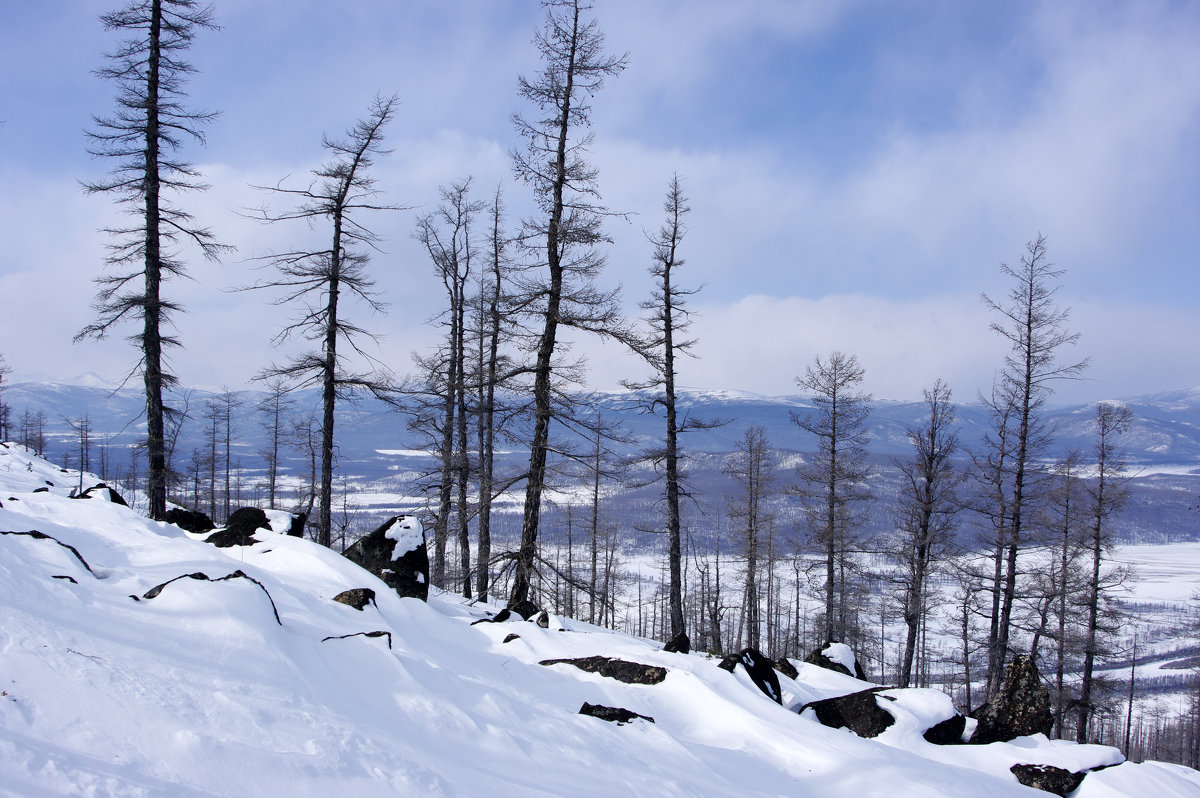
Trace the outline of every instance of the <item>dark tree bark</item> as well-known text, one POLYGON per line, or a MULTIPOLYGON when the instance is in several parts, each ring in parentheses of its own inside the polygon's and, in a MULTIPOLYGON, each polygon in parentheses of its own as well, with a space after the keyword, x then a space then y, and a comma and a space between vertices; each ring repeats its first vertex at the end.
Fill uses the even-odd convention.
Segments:
POLYGON ((526 224, 525 240, 544 242, 543 277, 526 286, 530 312, 542 322, 534 356, 532 396, 534 430, 531 438, 520 546, 515 558, 509 605, 528 602, 537 551, 537 539, 553 409, 552 384, 560 325, 610 335, 622 327, 615 293, 602 293, 592 286, 605 261, 593 247, 604 240, 600 222, 607 212, 593 201, 597 195, 595 171, 582 159, 591 136, 578 137, 579 129, 588 127, 590 111, 588 101, 602 86, 604 79, 621 73, 626 59, 603 54, 604 39, 594 20, 584 20, 588 7, 579 0, 548 0, 545 26, 534 39, 545 65, 536 80, 519 79, 520 94, 547 116, 532 122, 518 116, 513 119, 519 136, 528 142, 527 153, 513 152, 516 175, 533 186, 541 217, 526 224))
POLYGON ((296 335, 320 342, 319 349, 301 354, 285 364, 272 366, 257 374, 258 379, 284 378, 298 387, 320 384, 322 392, 319 511, 316 540, 325 547, 331 544, 335 409, 337 401, 360 389, 382 394, 390 387, 387 379, 379 376, 378 364, 360 347, 358 339, 374 337, 343 316, 345 294, 359 300, 376 313, 384 309, 366 272, 370 250, 376 248, 379 238, 358 219, 364 211, 399 210, 400 206, 379 203, 374 179, 368 175, 376 156, 388 152, 382 149, 383 130, 395 111, 397 97, 376 97, 367 115, 341 140, 325 138, 322 146, 332 154, 331 160, 314 172, 315 179, 307 188, 295 189, 278 184, 268 190, 295 199, 297 209, 275 214, 263 206, 253 216, 264 222, 329 220, 331 228, 329 248, 274 253, 262 258, 277 268, 279 276, 254 284, 253 288, 283 289, 275 304, 302 304, 301 313, 276 336, 276 343, 296 335), (338 347, 344 343, 373 367, 357 374, 349 371, 346 353, 338 347))
POLYGON ((109 64, 96 73, 117 83, 117 111, 111 116, 94 118, 95 129, 88 132, 91 153, 118 161, 107 179, 83 184, 87 193, 113 193, 139 223, 106 229, 114 238, 106 262, 108 271, 97 279, 99 289, 94 307, 99 317, 75 336, 103 338, 113 326, 125 320, 140 321, 142 329, 136 338, 141 354, 140 365, 146 399, 148 473, 147 488, 149 516, 160 520, 165 513, 168 478, 165 445, 164 392, 177 381, 164 367, 164 350, 179 343, 163 330, 179 306, 162 295, 163 281, 184 274, 184 266, 174 247, 186 241, 196 245, 204 257, 215 260, 223 250, 209 230, 196 225, 190 214, 170 202, 169 195, 179 191, 204 188, 194 167, 173 155, 187 138, 203 143, 203 128, 216 114, 184 109, 186 77, 195 70, 182 58, 200 29, 215 29, 211 8, 189 0, 135 0, 121 10, 100 17, 106 29, 128 32, 133 36, 108 55, 109 64))

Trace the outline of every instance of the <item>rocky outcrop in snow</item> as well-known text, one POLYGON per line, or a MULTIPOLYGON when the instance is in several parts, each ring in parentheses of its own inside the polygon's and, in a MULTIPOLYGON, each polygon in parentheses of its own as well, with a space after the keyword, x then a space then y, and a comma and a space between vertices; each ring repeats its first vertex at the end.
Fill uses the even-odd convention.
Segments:
POLYGON ((1004 682, 999 692, 973 713, 978 723, 970 742, 974 744, 983 744, 1001 741, 1009 741, 1019 737, 1037 734, 1050 735, 1054 720, 1050 708, 1050 695, 1041 682, 1039 672, 1031 658, 1026 655, 1019 654, 1014 656, 1006 671, 1004 682))
POLYGON ((393 517, 376 529, 356 542, 346 550, 345 557, 377 576, 402 597, 427 601, 429 586, 429 562, 422 523, 414 517, 401 515, 393 517))

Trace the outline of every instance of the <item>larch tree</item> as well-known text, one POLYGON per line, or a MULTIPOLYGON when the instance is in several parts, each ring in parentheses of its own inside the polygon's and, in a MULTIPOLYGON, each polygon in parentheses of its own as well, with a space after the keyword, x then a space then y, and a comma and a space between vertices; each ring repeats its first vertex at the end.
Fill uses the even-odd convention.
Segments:
POLYGON ((515 129, 527 148, 511 153, 517 177, 533 188, 539 214, 525 222, 522 239, 539 260, 533 274, 523 279, 524 311, 540 328, 533 353, 532 378, 533 421, 520 544, 515 559, 508 605, 527 610, 537 551, 537 540, 552 420, 555 414, 553 388, 560 327, 619 337, 624 327, 615 292, 601 291, 594 283, 605 262, 596 245, 606 241, 601 224, 608 211, 598 203, 597 172, 584 158, 590 144, 590 99, 602 88, 605 78, 617 76, 625 67, 625 58, 604 54, 604 38, 595 21, 584 17, 590 9, 582 0, 545 0, 546 21, 533 40, 543 60, 543 69, 534 79, 519 78, 519 94, 541 114, 536 119, 514 116, 515 129))
POLYGON ((847 581, 845 577, 856 531, 863 524, 858 506, 872 497, 866 482, 871 473, 867 459, 868 421, 870 396, 856 391, 866 374, 855 356, 835 351, 824 361, 818 356, 796 383, 811 392, 816 411, 803 416, 792 412, 793 423, 816 438, 817 450, 798 470, 800 485, 795 489, 802 499, 810 538, 822 553, 825 573, 824 586, 824 642, 843 641, 848 628, 846 609, 847 581))
POLYGON ((5 361, 3 354, 0 354, 0 443, 8 441, 11 434, 11 429, 10 425, 11 417, 11 407, 5 400, 5 380, 12 371, 5 361))
POLYGON ((172 314, 181 307, 163 294, 163 283, 186 273, 180 248, 190 243, 206 258, 215 260, 225 248, 171 197, 181 192, 205 188, 196 169, 178 154, 186 140, 204 143, 203 129, 216 114, 185 108, 187 79, 195 70, 184 57, 200 30, 216 29, 211 7, 189 0, 134 0, 120 10, 100 16, 104 28, 131 36, 107 55, 108 62, 96 74, 117 84, 116 110, 112 115, 94 117, 94 128, 88 132, 90 154, 114 160, 115 165, 106 178, 83 183, 86 193, 112 194, 134 220, 105 230, 112 238, 94 305, 98 318, 76 334, 76 341, 89 337, 102 338, 121 322, 140 323, 140 331, 133 336, 141 357, 131 374, 142 373, 146 404, 148 472, 146 485, 149 516, 160 520, 165 513, 169 479, 164 440, 164 392, 178 381, 167 368, 166 349, 180 344, 168 331, 172 314))
POLYGON ((263 222, 301 221, 311 225, 323 220, 329 224, 327 245, 273 253, 262 258, 278 272, 251 287, 282 291, 274 304, 299 306, 299 311, 275 338, 277 344, 298 336, 314 345, 283 364, 275 364, 258 373, 257 379, 284 378, 299 388, 319 384, 322 394, 319 510, 316 542, 328 547, 331 542, 336 403, 358 391, 386 392, 390 381, 381 375, 377 360, 362 348, 365 342, 376 338, 346 316, 345 300, 354 299, 376 314, 384 309, 367 269, 371 252, 378 249, 379 238, 361 218, 370 212, 403 209, 380 201, 375 179, 369 174, 377 156, 388 152, 382 148, 384 128, 393 116, 399 100, 394 96, 374 98, 367 114, 340 139, 323 138, 323 146, 330 154, 330 160, 314 171, 314 179, 304 188, 286 187, 281 183, 266 189, 298 203, 292 211, 273 212, 263 205, 253 215, 263 222), (351 370, 346 346, 368 364, 363 370, 351 370))
POLYGON ((1102 567, 1106 553, 1112 542, 1112 520, 1124 507, 1127 497, 1127 486, 1123 475, 1126 467, 1124 454, 1118 441, 1132 424, 1132 411, 1127 405, 1111 402, 1100 402, 1096 410, 1095 467, 1095 480, 1088 485, 1089 519, 1087 546, 1091 561, 1085 592, 1086 629, 1084 635, 1084 658, 1078 706, 1079 710, 1076 741, 1082 743, 1087 741, 1089 721, 1094 711, 1095 664, 1098 652, 1105 590, 1113 587, 1112 580, 1105 580, 1102 567))
POLYGON ((929 579, 934 570, 945 557, 955 538, 955 517, 961 506, 957 492, 963 478, 953 461, 958 445, 955 408, 950 387, 939 380, 923 393, 928 415, 919 427, 908 430, 907 437, 913 451, 910 460, 895 462, 902 477, 898 511, 898 529, 889 552, 898 565, 898 577, 906 634, 899 675, 899 687, 908 687, 911 680, 919 633, 927 604, 929 579))
POLYGON ((760 648, 761 626, 761 587, 758 567, 765 551, 766 538, 773 526, 773 513, 770 503, 770 490, 775 478, 774 468, 775 460, 763 427, 751 426, 746 431, 722 470, 736 482, 737 488, 729 503, 729 512, 734 533, 741 533, 745 563, 742 610, 738 635, 740 641, 744 629, 746 647, 760 648))
POLYGON ((1009 651, 1014 603, 1017 596, 1018 556, 1029 541, 1031 504, 1038 492, 1041 473, 1038 460, 1051 436, 1040 415, 1058 380, 1076 378, 1086 367, 1088 360, 1061 362, 1060 349, 1076 342, 1079 334, 1068 331, 1069 310, 1057 305, 1058 280, 1064 272, 1054 267, 1048 259, 1045 236, 1040 235, 1028 244, 1017 266, 1001 265, 1002 272, 1013 284, 1004 301, 996 301, 984 293, 981 301, 998 317, 989 327, 1011 345, 1000 375, 1002 411, 997 417, 996 440, 1003 440, 1004 463, 993 478, 999 509, 998 540, 1003 551, 1002 576, 998 585, 998 604, 989 645, 987 696, 994 695, 999 688, 1009 651))
POLYGON ((710 429, 720 425, 722 421, 695 419, 686 414, 681 418, 677 408, 677 356, 690 354, 696 340, 686 337, 691 324, 687 300, 700 290, 682 287, 676 280, 677 270, 685 264, 679 250, 687 230, 684 219, 690 210, 679 176, 674 174, 669 185, 663 207, 666 219, 656 234, 649 238, 654 250, 650 273, 655 282, 651 297, 639 305, 650 314, 648 321, 651 331, 643 353, 655 372, 647 381, 623 383, 629 389, 650 392, 642 404, 648 412, 663 411, 665 424, 663 444, 647 452, 647 458, 662 470, 668 542, 668 586, 669 638, 684 651, 691 647, 686 631, 683 601, 681 498, 684 492, 679 435, 690 429, 710 429))
POLYGON ((262 428, 267 436, 266 446, 260 453, 267 467, 268 497, 268 508, 277 509, 277 488, 280 466, 280 453, 286 444, 287 436, 287 416, 295 405, 295 400, 289 396, 290 387, 285 379, 276 377, 266 381, 267 395, 260 400, 256 407, 263 417, 262 428))

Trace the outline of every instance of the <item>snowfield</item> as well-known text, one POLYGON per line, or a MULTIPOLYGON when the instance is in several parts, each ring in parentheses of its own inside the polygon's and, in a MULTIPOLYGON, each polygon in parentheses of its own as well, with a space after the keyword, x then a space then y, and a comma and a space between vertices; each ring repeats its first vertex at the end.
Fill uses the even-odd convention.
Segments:
POLYGON ((1116 764, 1086 776, 1077 798, 1200 796, 1200 773, 1176 765, 1123 763, 1117 750, 1030 737, 982 746, 933 746, 920 731, 947 709, 948 698, 933 690, 885 691, 900 700, 879 702, 897 721, 874 740, 823 726, 797 711, 806 702, 864 689, 866 682, 799 662, 796 681, 780 675, 783 707, 764 696, 740 667, 731 675, 707 655, 663 653, 659 644, 556 617, 546 630, 530 622, 470 624, 499 609, 441 594, 426 602, 399 598, 380 581, 339 555, 303 539, 276 534, 253 546, 218 549, 173 526, 153 522, 116 503, 67 497, 79 479, 11 445, 0 453, 0 628, 0 794, 18 796, 564 796, 965 796, 1048 795, 1019 785, 1008 769, 1015 763, 1052 764, 1074 770, 1116 764), (542 666, 541 660, 595 655, 620 658, 667 669, 660 684, 627 684, 564 664, 542 666), (622 708, 653 718, 620 725, 577 713, 584 702, 622 708), (361 611, 331 600, 344 589, 373 588, 377 601, 361 611))

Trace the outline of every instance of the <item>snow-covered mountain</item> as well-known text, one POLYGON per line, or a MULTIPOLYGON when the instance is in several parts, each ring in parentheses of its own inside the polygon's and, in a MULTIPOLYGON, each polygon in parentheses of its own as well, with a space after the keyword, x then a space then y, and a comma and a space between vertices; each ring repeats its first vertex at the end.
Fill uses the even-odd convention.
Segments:
MULTIPOLYGON (((251 546, 216 548, 173 526, 150 521, 108 500, 67 497, 78 476, 13 448, 0 448, 0 793, 7 795, 210 796, 619 796, 990 796, 1045 795, 1017 784, 1013 764, 1053 765, 1077 772, 1122 761, 1116 749, 1050 741, 1039 735, 984 745, 933 745, 921 736, 932 712, 946 701, 929 691, 891 691, 877 702, 895 721, 873 740, 822 725, 802 705, 869 686, 848 676, 796 661, 797 677, 779 676, 780 704, 763 694, 740 666, 728 673, 707 655, 663 652, 659 644, 555 617, 544 627, 526 621, 473 624, 497 608, 436 594, 428 603, 398 597, 379 580, 349 561, 304 539, 275 535, 251 546), (617 658, 663 669, 659 683, 633 684, 546 660, 595 656, 617 658), (621 725, 579 713, 583 703, 628 709, 641 717, 621 725), (373 588, 376 601, 360 611, 332 600, 342 590, 373 588)), ((1176 765, 1126 763, 1089 772, 1074 797, 1200 795, 1200 773, 1176 765)))

